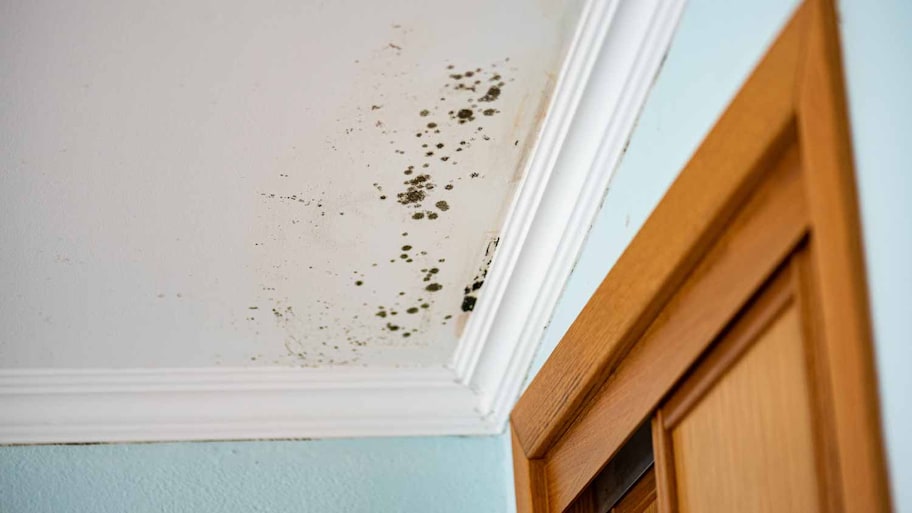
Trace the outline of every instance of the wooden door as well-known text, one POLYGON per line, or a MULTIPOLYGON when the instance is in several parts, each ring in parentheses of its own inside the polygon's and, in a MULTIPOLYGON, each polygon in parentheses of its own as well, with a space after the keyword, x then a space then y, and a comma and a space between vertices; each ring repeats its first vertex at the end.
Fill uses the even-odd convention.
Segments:
POLYGON ((828 424, 820 421, 829 416, 820 406, 831 401, 813 363, 822 361, 815 330, 813 287, 804 286, 811 278, 805 265, 808 250, 802 248, 787 260, 784 266, 737 318, 658 410, 652 425, 662 486, 663 511, 694 512, 794 513, 839 510, 838 496, 826 492, 839 484, 826 470, 835 462, 827 460, 826 448, 833 435, 828 424))
POLYGON ((890 510, 881 443, 866 288, 834 5, 832 0, 806 0, 781 34, 590 300, 519 401, 511 416, 517 500, 519 513, 593 512, 592 484, 645 422, 652 422, 657 509, 660 513, 730 511, 838 511, 868 513, 890 510))

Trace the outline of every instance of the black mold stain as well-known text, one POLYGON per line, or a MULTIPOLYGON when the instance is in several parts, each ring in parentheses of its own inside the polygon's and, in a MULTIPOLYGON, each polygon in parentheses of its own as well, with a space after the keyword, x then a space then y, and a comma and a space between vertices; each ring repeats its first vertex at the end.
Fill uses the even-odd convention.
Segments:
POLYGON ((496 86, 491 86, 488 90, 485 95, 478 99, 478 101, 485 102, 491 102, 495 101, 500 97, 501 91, 500 87, 496 86))
MULTIPOLYGON (((470 177, 462 185, 465 194, 472 194, 472 187, 484 187, 484 170, 459 169, 460 157, 472 157, 472 152, 480 149, 479 144, 498 144, 497 138, 483 134, 484 128, 478 122, 502 114, 492 103, 500 100, 506 87, 503 68, 493 64, 487 67, 466 67, 461 73, 451 64, 441 76, 440 102, 434 101, 418 111, 405 126, 397 126, 389 119, 379 119, 385 112, 383 95, 358 109, 367 119, 358 119, 361 124, 345 128, 344 133, 350 135, 370 128, 387 137, 397 163, 392 169, 394 176, 407 177, 396 189, 390 189, 391 183, 373 182, 374 196, 378 202, 395 197, 406 219, 413 221, 435 220, 462 206, 451 206, 446 195, 455 188, 455 182, 470 177)), ((400 244, 401 252, 387 263, 380 259, 371 266, 419 264, 415 266, 415 278, 432 295, 426 300, 397 290, 390 302, 378 307, 370 318, 378 317, 374 324, 380 341, 387 341, 394 331, 404 339, 420 332, 430 319, 450 321, 457 306, 466 312, 473 310, 497 241, 493 238, 478 273, 465 289, 461 302, 445 304, 447 293, 439 294, 447 282, 441 265, 447 259, 414 249, 412 244, 400 244), (437 262, 438 267, 430 267, 429 262, 437 262)), ((319 333, 327 333, 340 326, 348 336, 342 350, 353 353, 349 358, 331 351, 340 351, 340 345, 316 341, 303 345, 298 331, 290 331, 286 344, 289 356, 296 358, 304 365, 344 364, 358 361, 360 348, 370 345, 371 336, 351 336, 349 327, 362 325, 357 315, 344 320, 327 301, 317 300, 316 309, 305 308, 302 316, 310 315, 310 310, 318 310, 320 317, 319 333)), ((327 212, 341 216, 349 212, 348 205, 331 205, 322 195, 309 192, 290 192, 286 189, 283 193, 260 192, 263 201, 288 203, 289 208, 304 208, 290 222, 295 225, 310 220, 311 228, 320 228, 327 212)), ((296 314, 270 291, 262 300, 268 299, 272 304, 263 306, 267 311, 271 306, 274 322, 286 328, 295 322, 296 314)), ((362 273, 356 271, 352 281, 359 294, 377 294, 362 273)), ((281 173, 282 183, 293 184, 295 173, 281 173)), ((274 237, 256 242, 256 247, 282 242, 274 237)), ((259 316, 259 306, 248 306, 250 319, 259 316)), ((365 163, 369 173, 375 173, 381 166, 365 163)), ((395 49, 396 56, 402 48, 398 44, 388 43, 387 48, 395 49)), ((258 361, 262 355, 254 355, 250 359, 258 361)))
POLYGON ((421 207, 421 202, 425 199, 427 191, 435 189, 435 184, 430 181, 430 175, 426 174, 422 174, 402 183, 407 186, 405 191, 398 193, 397 197, 400 204, 407 205, 412 205, 419 208, 421 207))
POLYGON ((425 192, 411 188, 410 189, 397 195, 398 199, 398 202, 404 205, 414 204, 418 204, 425 199, 425 192))
POLYGON ((470 283, 464 289, 464 295, 461 307, 463 312, 468 312, 473 311, 478 299, 478 294, 483 285, 491 263, 499 243, 499 236, 490 240, 487 244, 480 268, 470 283))
MULTIPOLYGON (((451 124, 441 123, 437 120, 423 121, 413 133, 419 138, 427 135, 440 134, 442 130, 454 130, 459 125, 475 122, 477 113, 489 117, 501 113, 496 108, 477 109, 476 101, 493 102, 500 98, 504 85, 503 77, 495 62, 486 71, 481 67, 472 68, 462 72, 448 72, 446 77, 456 83, 444 83, 444 89, 450 90, 450 94, 439 99, 445 102, 463 102, 463 106, 455 106, 447 111, 451 124), (482 81, 493 83, 480 98, 473 95, 466 95, 465 91, 474 91, 482 81), (468 107, 464 106, 465 101, 469 103, 468 107)), ((404 183, 405 189, 397 194, 398 203, 411 208, 421 209, 423 202, 429 199, 433 185, 430 174, 426 172, 422 176, 427 180, 425 184, 412 181, 404 183)), ((442 150, 446 145, 442 142, 436 142, 429 149, 429 144, 420 144, 421 148, 419 154, 426 159, 437 157, 439 161, 457 165, 449 155, 435 155, 435 150, 442 150)), ((410 216, 412 220, 433 220, 439 217, 439 213, 425 210, 424 212, 413 212, 410 216)), ((417 162, 412 161, 403 173, 410 176, 416 167, 429 170, 431 161, 417 162)), ((420 109, 417 114, 421 118, 431 117, 440 111, 438 107, 420 109)), ((440 212, 447 212, 448 202, 438 199, 435 204, 440 212)), ((470 148, 469 140, 463 139, 455 150, 461 152, 470 148)), ((443 187, 443 191, 452 191, 454 186, 450 183, 443 187)), ((403 149, 396 149, 396 153, 400 155, 407 154, 403 149)), ((481 175, 474 171, 470 177, 477 178, 481 175)), ((482 140, 488 141, 493 140, 488 136, 483 136, 482 140)), ((452 70, 454 65, 447 65, 447 70, 452 70)), ((475 141, 476 137, 469 137, 470 141, 475 141)), ((484 127, 475 127, 479 132, 484 127)))
POLYGON ((434 275, 435 275, 439 272, 439 268, 436 267, 428 269, 427 268, 421 269, 421 272, 424 273, 423 282, 430 282, 434 275))

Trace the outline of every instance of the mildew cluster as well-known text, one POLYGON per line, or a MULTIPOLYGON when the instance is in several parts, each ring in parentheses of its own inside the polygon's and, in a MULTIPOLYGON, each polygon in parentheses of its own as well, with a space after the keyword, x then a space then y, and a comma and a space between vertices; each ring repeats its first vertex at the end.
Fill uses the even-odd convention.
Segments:
MULTIPOLYGON (((458 187, 485 187, 483 170, 461 166, 458 162, 480 144, 496 144, 493 138, 485 134, 483 121, 499 115, 498 103, 507 89, 504 60, 489 66, 457 70, 454 64, 441 69, 440 98, 413 112, 409 119, 385 119, 389 112, 380 101, 371 102, 363 111, 370 118, 360 121, 383 136, 410 134, 391 141, 392 161, 408 161, 393 171, 387 163, 363 162, 370 175, 369 183, 377 201, 393 201, 406 211, 405 219, 412 222, 434 221, 457 210, 447 196, 458 187)), ((362 348, 372 344, 389 345, 391 337, 413 341, 428 322, 448 323, 455 313, 473 311, 498 241, 495 237, 487 246, 479 272, 465 289, 461 304, 456 300, 451 304, 440 301, 446 258, 430 254, 428 250, 416 248, 405 230, 397 252, 370 265, 377 272, 390 265, 415 265, 415 286, 401 287, 418 293, 374 289, 364 273, 356 269, 347 279, 353 287, 375 294, 390 295, 382 304, 362 302, 363 310, 374 313, 364 316, 339 314, 327 301, 318 300, 301 314, 269 286, 270 292, 248 310, 248 320, 255 321, 266 312, 287 335, 285 345, 288 356, 303 366, 354 364, 359 362, 362 348), (369 326, 373 336, 354 336, 352 326, 360 328, 369 326), (338 340, 339 329, 346 335, 345 342, 338 340)), ((313 194, 265 191, 258 193, 263 200, 294 204, 310 210, 289 220, 292 225, 304 219, 315 227, 330 210, 324 194, 313 194)), ((345 128, 346 135, 362 131, 360 126, 345 128)), ((403 48, 390 45, 397 55, 403 48)), ((327 270, 333 277, 346 278, 327 270)), ((332 214, 346 215, 341 209, 332 214)))
MULTIPOLYGON (((454 73, 455 65, 446 66, 446 80, 443 86, 444 94, 437 103, 419 110, 416 117, 414 133, 417 145, 416 151, 407 153, 419 157, 403 169, 402 174, 408 177, 416 175, 401 182, 403 188, 396 196, 397 201, 405 207, 416 210, 410 217, 414 220, 435 220, 444 212, 450 211, 450 205, 442 196, 455 188, 457 182, 465 177, 477 179, 480 175, 476 169, 465 170, 458 167, 458 156, 471 151, 474 144, 493 140, 490 136, 483 134, 484 128, 477 116, 488 117, 497 116, 501 112, 490 104, 499 100, 506 83, 495 62, 486 70, 480 67, 454 73), (460 141, 449 148, 445 139, 460 141), (467 131, 459 125, 474 125, 474 130, 467 131), (448 132, 458 130, 457 137, 451 137, 448 132), (445 182, 442 188, 437 186, 437 182, 445 182)), ((398 147, 393 151, 404 156, 406 151, 398 147)), ((387 126, 383 121, 378 120, 379 126, 387 126)), ((387 197, 382 194, 381 201, 387 197)))
POLYGON ((462 312, 468 312, 473 311, 477 301, 479 292, 484 284, 489 269, 499 242, 499 237, 495 237, 489 241, 486 247, 480 268, 469 284, 464 289, 464 293, 461 308, 462 312))

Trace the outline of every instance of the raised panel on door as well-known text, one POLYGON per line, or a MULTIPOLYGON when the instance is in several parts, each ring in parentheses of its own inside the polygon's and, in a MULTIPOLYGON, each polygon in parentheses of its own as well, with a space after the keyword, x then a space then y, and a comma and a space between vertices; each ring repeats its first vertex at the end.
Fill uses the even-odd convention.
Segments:
POLYGON ((808 335, 812 332, 798 293, 798 265, 787 266, 736 321, 682 383, 660 410, 661 427, 658 431, 665 459, 659 467, 668 485, 670 509, 682 513, 746 512, 807 513, 824 510, 822 486, 827 478, 821 474, 822 439, 817 419, 819 398, 813 370, 813 345, 808 335))

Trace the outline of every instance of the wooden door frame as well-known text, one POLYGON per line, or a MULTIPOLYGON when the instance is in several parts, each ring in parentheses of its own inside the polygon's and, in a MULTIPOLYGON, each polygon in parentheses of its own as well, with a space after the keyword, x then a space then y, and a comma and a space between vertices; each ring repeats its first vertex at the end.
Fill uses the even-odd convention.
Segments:
MULTIPOLYGON (((724 258, 726 244, 750 244, 749 230, 731 230, 732 223, 744 227, 775 212, 773 202, 784 208, 788 181, 771 186, 766 175, 772 161, 796 144, 800 148, 801 194, 787 219, 779 219, 764 265, 772 265, 777 253, 807 239, 812 249, 812 265, 820 293, 820 320, 830 392, 838 479, 843 510, 855 512, 888 511, 890 506, 882 446, 865 270, 834 0, 807 0, 797 11, 580 314, 513 410, 511 421, 518 512, 562 512, 641 422, 646 421, 657 404, 643 398, 660 398, 674 385, 650 378, 664 369, 670 378, 678 373, 663 355, 680 353, 668 337, 653 336, 646 344, 644 335, 671 314, 698 322, 699 312, 674 311, 676 294, 699 292, 699 281, 707 278, 700 262, 724 258), (599 424, 585 420, 599 416, 599 424), (766 195, 763 188, 777 191, 766 195)), ((757 275, 739 284, 742 298, 731 297, 729 309, 741 305, 759 284, 757 275)))

